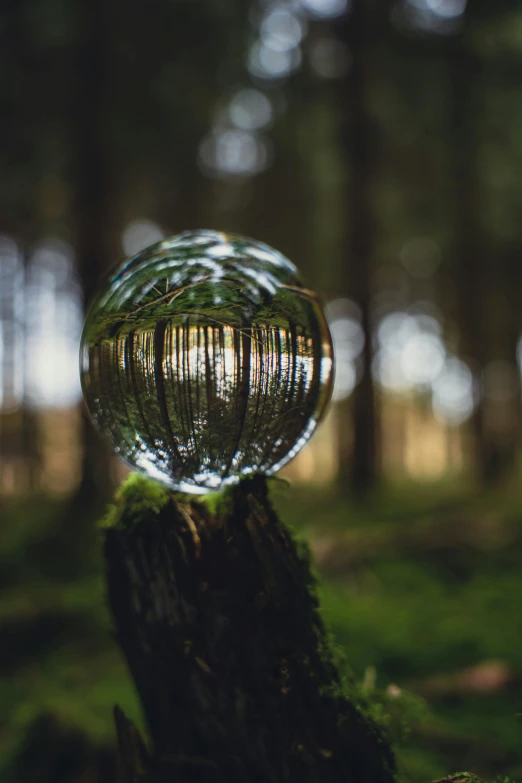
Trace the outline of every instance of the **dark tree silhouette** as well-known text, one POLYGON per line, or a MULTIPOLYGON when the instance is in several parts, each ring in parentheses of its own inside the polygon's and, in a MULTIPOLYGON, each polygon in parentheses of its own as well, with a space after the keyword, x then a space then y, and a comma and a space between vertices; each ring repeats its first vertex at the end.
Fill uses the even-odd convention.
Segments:
MULTIPOLYGON (((485 315, 487 282, 486 239, 481 216, 481 185, 478 172, 479 146, 477 118, 480 114, 479 87, 481 76, 481 63, 471 52, 465 39, 460 34, 448 41, 448 84, 450 127, 450 198, 453 256, 458 296, 459 320, 464 351, 472 360, 479 385, 482 380, 482 372, 488 358, 487 327, 485 315)), ((472 430, 476 464, 481 478, 487 481, 496 478, 500 469, 499 455, 486 425, 484 401, 481 393, 472 418, 472 430)))
MULTIPOLYGON (((111 12, 111 3, 104 0, 86 0, 78 5, 77 40, 72 48, 70 66, 75 76, 70 82, 69 144, 73 190, 72 216, 74 245, 78 272, 82 285, 85 307, 89 305, 97 288, 101 274, 114 262, 111 240, 114 189, 111 182, 108 145, 110 137, 107 126, 107 99, 111 12)), ((82 480, 73 502, 82 507, 95 496, 107 497, 110 487, 109 456, 84 412, 82 421, 83 449, 82 480)))
POLYGON ((374 4, 364 0, 354 0, 350 13, 341 26, 341 38, 346 44, 351 55, 351 66, 342 85, 342 105, 341 142, 347 174, 346 205, 347 215, 344 245, 345 261, 341 270, 342 290, 360 306, 365 343, 362 354, 361 379, 353 394, 351 410, 353 427, 353 446, 350 466, 345 463, 341 471, 343 483, 350 485, 355 493, 363 495, 375 485, 378 475, 378 429, 376 396, 372 372, 372 362, 371 269, 375 224, 371 191, 372 177, 372 164, 374 156, 373 129, 368 106, 368 66, 370 38, 370 19, 374 4))

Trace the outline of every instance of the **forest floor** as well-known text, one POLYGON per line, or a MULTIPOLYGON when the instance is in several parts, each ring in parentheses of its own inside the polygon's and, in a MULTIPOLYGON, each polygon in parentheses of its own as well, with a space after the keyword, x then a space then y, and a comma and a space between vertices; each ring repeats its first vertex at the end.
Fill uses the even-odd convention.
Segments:
MULTIPOLYGON (((396 744, 403 783, 426 783, 456 770, 469 769, 489 780, 503 774, 522 781, 522 548, 522 492, 516 489, 477 494, 460 487, 403 487, 387 490, 359 508, 334 492, 314 491, 273 481, 272 498, 282 518, 311 543, 318 569, 324 617, 344 655, 347 674, 376 716, 386 724, 396 744)), ((100 536, 91 520, 69 519, 59 504, 34 500, 4 508, 0 542, 0 635, 8 643, 0 645, 0 780, 28 783, 47 779, 36 775, 28 760, 45 734, 45 759, 38 759, 51 770, 63 739, 79 741, 87 766, 114 745, 112 706, 117 703, 140 723, 139 711, 131 683, 114 640, 104 594, 100 536)), ((73 763, 69 777, 63 772, 59 783, 76 783, 73 763)))
MULTIPOLYGON (((332 492, 330 496, 313 492, 275 491, 276 505, 285 520, 303 532, 312 545, 320 575, 323 613, 357 681, 388 696, 383 708, 406 725, 397 740, 402 780, 408 782, 432 780, 454 770, 469 769, 488 779, 503 775, 522 780, 522 492, 516 489, 474 494, 461 487, 415 487, 392 488, 359 508, 332 492), (394 710, 389 704, 394 697, 398 701, 394 710)), ((390 726, 395 735, 401 726, 390 726)))

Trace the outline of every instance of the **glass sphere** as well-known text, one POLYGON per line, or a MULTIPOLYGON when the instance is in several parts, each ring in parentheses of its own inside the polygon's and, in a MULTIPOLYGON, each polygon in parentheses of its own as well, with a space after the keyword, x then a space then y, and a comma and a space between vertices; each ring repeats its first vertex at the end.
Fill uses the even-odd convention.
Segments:
POLYGON ((88 311, 81 344, 81 375, 85 400, 96 426, 109 438, 116 452, 130 465, 177 490, 201 494, 238 481, 242 477, 257 473, 272 474, 294 457, 311 437, 330 397, 333 371, 332 343, 325 317, 314 293, 304 288, 292 263, 273 248, 244 237, 202 230, 186 232, 155 244, 119 266, 105 284, 88 311))

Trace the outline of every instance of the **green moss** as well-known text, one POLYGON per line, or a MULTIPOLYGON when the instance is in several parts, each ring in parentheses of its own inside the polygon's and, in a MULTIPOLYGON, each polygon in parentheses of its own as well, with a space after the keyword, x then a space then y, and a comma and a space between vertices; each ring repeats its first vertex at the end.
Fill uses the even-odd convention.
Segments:
POLYGON ((233 500, 235 487, 227 487, 222 490, 209 493, 200 497, 199 499, 211 515, 227 517, 232 513, 233 505, 233 500))
MULTIPOLYGON (((234 499, 235 495, 238 490, 238 485, 236 484, 218 491, 209 493, 199 498, 199 500, 208 510, 212 515, 216 516, 229 517, 232 513, 234 505, 234 499)), ((275 476, 271 476, 266 479, 270 492, 270 496, 272 488, 285 488, 290 485, 288 481, 275 476)), ((252 476, 243 478, 239 485, 252 481, 252 476)), ((193 501, 193 496, 188 498, 193 501)))
POLYGON ((465 783, 469 780, 469 783, 482 783, 481 779, 476 776, 475 774, 467 772, 459 772, 446 777, 441 780, 435 783, 465 783))
POLYGON ((166 487, 137 473, 132 473, 125 480, 115 494, 115 503, 110 505, 104 517, 99 523, 100 529, 117 528, 131 528, 145 519, 159 513, 169 500, 171 493, 166 487))
POLYGON ((289 479, 281 477, 277 475, 274 475, 267 477, 267 483, 269 487, 271 492, 274 488, 286 490, 292 486, 292 483, 289 479))

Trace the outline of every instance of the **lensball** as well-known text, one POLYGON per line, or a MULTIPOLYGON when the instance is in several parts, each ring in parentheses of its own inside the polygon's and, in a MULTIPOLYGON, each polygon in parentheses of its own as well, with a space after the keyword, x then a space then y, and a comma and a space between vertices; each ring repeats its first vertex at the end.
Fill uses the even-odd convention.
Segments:
POLYGON ((80 369, 85 400, 95 425, 111 442, 115 451, 131 466, 179 491, 201 494, 218 489, 253 473, 273 474, 293 458, 311 437, 330 399, 333 371, 332 345, 327 323, 316 295, 301 284, 294 264, 273 248, 244 237, 205 230, 182 233, 151 246, 119 266, 104 285, 87 314, 81 342, 80 369))

